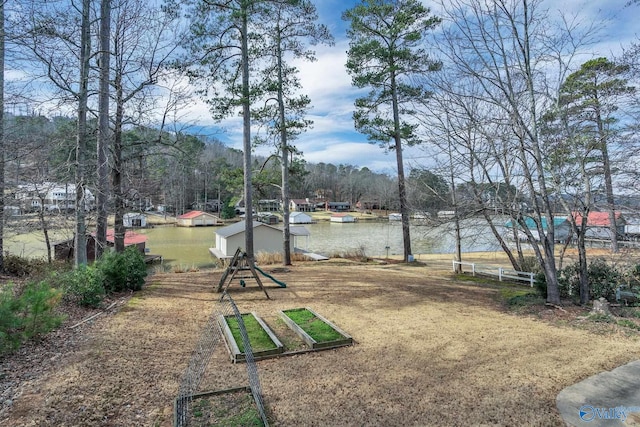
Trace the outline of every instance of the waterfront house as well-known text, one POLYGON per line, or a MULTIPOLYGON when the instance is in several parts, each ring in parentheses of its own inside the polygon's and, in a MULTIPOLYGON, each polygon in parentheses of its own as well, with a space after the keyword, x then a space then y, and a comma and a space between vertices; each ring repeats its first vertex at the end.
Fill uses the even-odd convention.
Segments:
POLYGON ((195 210, 197 211, 191 211, 177 217, 176 225, 186 227, 209 226, 218 225, 222 223, 220 219, 216 216, 210 213, 205 212, 195 210))
POLYGON ((311 203, 308 199, 291 199, 289 203, 290 203, 290 210, 296 212, 311 212, 315 211, 315 204, 311 203))
POLYGON ((348 202, 327 202, 326 205, 326 210, 327 210, 335 212, 347 212, 351 210, 351 204, 348 202))

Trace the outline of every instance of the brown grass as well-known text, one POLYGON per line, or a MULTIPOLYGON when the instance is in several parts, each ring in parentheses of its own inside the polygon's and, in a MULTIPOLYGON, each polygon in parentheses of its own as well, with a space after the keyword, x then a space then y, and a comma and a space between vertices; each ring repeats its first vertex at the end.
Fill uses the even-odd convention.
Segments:
MULTIPOLYGON (((274 275, 289 285, 283 289, 265 279, 271 301, 250 281, 245 289, 233 283, 229 290, 242 312, 254 311, 269 324, 277 323, 277 310, 309 306, 352 336, 357 344, 345 348, 266 360, 258 362, 264 398, 275 426, 412 425, 416 426, 467 425, 563 425, 554 403, 560 389, 595 374, 638 358, 638 331, 622 331, 609 324, 605 329, 592 329, 581 308, 567 306, 564 311, 541 307, 523 314, 507 312, 494 285, 452 278, 450 260, 422 260, 412 264, 362 264, 343 259, 320 263, 300 262, 274 275)), ((83 326, 86 339, 78 341, 73 351, 39 361, 50 367, 41 374, 17 379, 21 385, 10 410, 0 413, 1 426, 45 425, 94 426, 171 426, 173 401, 192 352, 219 295, 211 292, 220 278, 220 269, 178 274, 158 272, 133 304, 125 306, 115 315, 105 316, 83 326)), ((208 391, 246 385, 244 365, 232 365, 222 345, 213 357, 199 391, 208 391)))

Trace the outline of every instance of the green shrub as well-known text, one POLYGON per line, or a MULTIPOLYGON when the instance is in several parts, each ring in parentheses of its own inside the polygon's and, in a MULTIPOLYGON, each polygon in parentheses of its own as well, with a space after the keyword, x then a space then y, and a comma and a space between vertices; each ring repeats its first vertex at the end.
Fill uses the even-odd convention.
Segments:
POLYGON ((67 272, 59 273, 55 273, 49 278, 52 284, 62 290, 63 294, 63 300, 68 303, 74 304, 87 307, 99 307, 105 296, 105 289, 103 283, 103 277, 101 272, 93 266, 80 266, 75 269, 67 272))
POLYGON ((61 315, 56 314, 55 309, 60 299, 61 292, 52 288, 45 282, 31 282, 24 287, 22 294, 16 295, 12 286, 8 286, 0 291, 0 354, 6 353, 16 349, 24 341, 42 335, 58 327, 64 319, 61 315))
POLYGON ((523 258, 523 260, 520 266, 520 270, 526 272, 531 272, 535 274, 543 273, 543 271, 538 260, 535 256, 528 256, 523 258))
MULTIPOLYGON (((615 267, 609 264, 602 258, 596 258, 589 263, 587 270, 587 278, 590 289, 590 299, 597 299, 603 297, 611 302, 615 302, 616 290, 621 281, 622 277, 615 267)), ((558 278, 561 297, 568 298, 568 297, 577 298, 580 294, 579 265, 577 262, 562 269, 558 278)))
POLYGON ((19 277, 26 277, 38 272, 43 271, 47 266, 47 262, 42 259, 29 259, 7 253, 3 258, 3 263, 4 271, 8 274, 19 277))
POLYGON ((22 333, 25 340, 48 332, 58 327, 63 322, 63 317, 55 313, 55 308, 59 303, 61 296, 61 291, 54 289, 45 281, 29 283, 25 288, 20 298, 22 302, 23 318, 23 324, 22 333))
POLYGON ((138 291, 142 288, 147 272, 146 265, 144 261, 144 257, 136 247, 130 246, 122 253, 118 253, 113 251, 105 253, 96 263, 96 267, 101 273, 104 279, 104 287, 107 292, 120 292, 126 290, 138 291))
POLYGON ((596 258, 588 265, 588 274, 591 296, 592 299, 597 299, 603 297, 611 302, 615 302, 616 298, 616 290, 620 283, 622 278, 620 272, 613 266, 609 264, 602 258, 596 258))
POLYGON ((22 302, 19 298, 15 297, 12 284, 0 290, 0 354, 8 352, 18 347, 21 341, 20 336, 18 332, 21 328, 22 322, 20 315, 22 302))
POLYGON ((539 295, 546 300, 547 296, 547 287, 546 276, 542 273, 536 273, 534 277, 534 286, 539 295))

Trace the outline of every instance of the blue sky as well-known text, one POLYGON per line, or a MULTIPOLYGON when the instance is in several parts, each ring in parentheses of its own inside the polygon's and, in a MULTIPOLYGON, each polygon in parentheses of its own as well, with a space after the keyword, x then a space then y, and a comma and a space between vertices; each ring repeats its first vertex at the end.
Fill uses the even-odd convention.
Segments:
MULTIPOLYGON (((346 24, 341 18, 341 13, 357 4, 355 0, 316 0, 320 21, 329 27, 335 39, 335 47, 316 46, 317 61, 312 63, 297 63, 305 93, 311 97, 313 107, 308 117, 314 121, 314 127, 299 138, 295 145, 303 152, 305 160, 311 163, 349 164, 369 168, 377 172, 395 175, 395 153, 386 153, 376 145, 368 143, 365 137, 354 130, 352 118, 353 104, 359 92, 351 86, 351 80, 344 67, 348 45, 346 37, 346 24)), ((553 12, 560 9, 565 12, 580 14, 580 18, 586 21, 594 20, 603 26, 601 41, 593 51, 588 53, 586 59, 595 56, 609 56, 620 53, 621 47, 640 37, 640 26, 636 22, 640 12, 640 4, 624 8, 628 0, 593 0, 589 1, 567 0, 559 1, 545 0, 548 8, 553 12)), ((232 120, 225 123, 226 131, 218 137, 234 148, 242 148, 241 126, 239 120, 232 120)), ((405 162, 408 167, 424 162, 425 152, 419 149, 406 149, 405 162)), ((213 125, 204 105, 197 105, 192 110, 199 125, 208 126, 213 125)), ((269 154, 274 148, 258 148, 258 154, 269 154)), ((424 1, 433 11, 437 10, 436 6, 424 1)))

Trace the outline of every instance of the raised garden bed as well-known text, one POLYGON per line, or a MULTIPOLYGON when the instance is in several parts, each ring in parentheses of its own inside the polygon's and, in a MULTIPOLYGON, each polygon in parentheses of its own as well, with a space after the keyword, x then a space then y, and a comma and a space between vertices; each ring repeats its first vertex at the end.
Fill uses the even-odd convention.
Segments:
POLYGON ((181 406, 182 401, 178 398, 174 403, 174 426, 204 427, 213 426, 251 426, 260 427, 264 425, 254 401, 249 386, 232 389, 200 393, 190 396, 190 402, 186 409, 185 417, 188 421, 188 425, 183 422, 184 418, 178 418, 178 409, 184 410, 181 406))
MULTIPOLYGON (((268 357, 280 354, 284 351, 283 345, 262 319, 252 312, 242 314, 242 318, 246 329, 254 358, 257 359, 268 357)), ((246 361, 243 342, 235 316, 225 316, 219 315, 218 322, 221 328, 233 362, 246 361)))
POLYGON ((345 346, 353 344, 353 338, 332 323, 309 308, 295 308, 297 309, 284 310, 279 312, 280 316, 291 329, 313 349, 324 349, 345 346))

